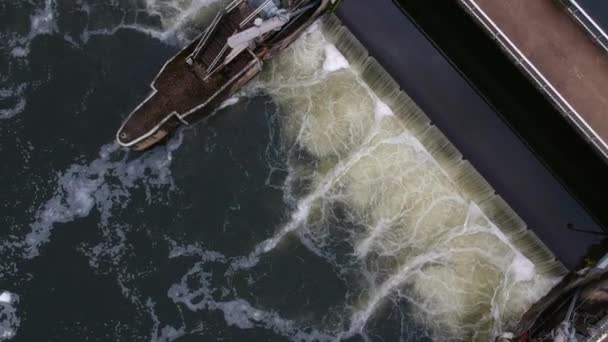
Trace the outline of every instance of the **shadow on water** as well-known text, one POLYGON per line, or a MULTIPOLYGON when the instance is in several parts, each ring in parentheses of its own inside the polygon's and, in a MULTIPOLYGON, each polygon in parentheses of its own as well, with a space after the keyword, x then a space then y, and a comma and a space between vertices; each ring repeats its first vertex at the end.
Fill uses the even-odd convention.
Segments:
POLYGON ((419 27, 497 112, 500 116, 522 139, 584 207, 606 228, 608 224, 608 213, 605 209, 605 199, 608 188, 608 167, 585 141, 577 133, 543 95, 509 59, 498 46, 462 9, 456 1, 436 1, 424 2, 409 0, 394 0, 419 27))

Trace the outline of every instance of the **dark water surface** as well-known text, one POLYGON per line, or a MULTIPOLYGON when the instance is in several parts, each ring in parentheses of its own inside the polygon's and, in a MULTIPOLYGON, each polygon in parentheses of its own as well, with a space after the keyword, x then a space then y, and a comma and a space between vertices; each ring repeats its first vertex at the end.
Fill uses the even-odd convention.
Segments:
POLYGON ((608 5, 605 1, 589 0, 577 0, 577 2, 586 12, 601 28, 604 32, 608 32, 608 5))

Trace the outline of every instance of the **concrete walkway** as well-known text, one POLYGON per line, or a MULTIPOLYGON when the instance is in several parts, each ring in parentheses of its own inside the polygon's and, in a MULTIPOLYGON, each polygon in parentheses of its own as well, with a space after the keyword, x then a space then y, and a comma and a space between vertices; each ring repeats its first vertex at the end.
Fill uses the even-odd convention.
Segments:
POLYGON ((564 265, 572 270, 580 265, 589 247, 599 242, 599 237, 566 229, 569 223, 591 230, 602 231, 599 226, 584 209, 562 186, 516 135, 498 116, 473 88, 391 0, 347 0, 342 2, 337 12, 339 18, 367 48, 372 56, 376 58, 460 151, 475 167, 539 237, 557 256, 564 265))
POLYGON ((600 152, 608 162, 608 54, 568 12, 566 7, 554 0, 511 0, 507 1, 485 0, 460 0, 474 17, 511 53, 518 64, 538 82, 541 88, 557 106, 600 152))

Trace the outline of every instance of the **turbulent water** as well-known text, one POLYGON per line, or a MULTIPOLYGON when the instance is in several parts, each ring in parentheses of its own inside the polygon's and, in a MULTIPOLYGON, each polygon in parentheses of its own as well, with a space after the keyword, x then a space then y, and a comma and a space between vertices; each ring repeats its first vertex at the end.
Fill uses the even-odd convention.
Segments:
POLYGON ((2 158, 0 186, 0 340, 64 341, 97 340, 161 341, 218 340, 310 341, 361 340, 491 340, 495 332, 507 330, 519 315, 554 284, 560 269, 524 226, 403 93, 386 77, 344 29, 330 18, 312 26, 298 42, 266 66, 263 74, 223 107, 211 121, 181 131, 165 145, 142 154, 129 153, 110 141, 124 116, 147 93, 146 85, 162 63, 213 17, 222 2, 208 0, 20 1, 0 2, 0 154, 2 158))

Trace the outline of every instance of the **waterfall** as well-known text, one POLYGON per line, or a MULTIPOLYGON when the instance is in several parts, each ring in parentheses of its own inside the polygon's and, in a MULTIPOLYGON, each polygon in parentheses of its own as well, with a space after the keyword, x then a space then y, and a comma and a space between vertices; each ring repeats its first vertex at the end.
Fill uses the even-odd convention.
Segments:
POLYGON ((238 260, 236 268, 252 268, 263 254, 272 252, 289 233, 295 234, 311 251, 336 263, 343 271, 358 274, 361 289, 350 313, 349 328, 339 336, 365 335, 366 327, 388 303, 406 302, 414 308, 416 320, 431 329, 434 338, 488 340, 495 334, 506 329, 537 299, 545 293, 566 270, 519 217, 461 154, 345 27, 333 16, 328 16, 320 25, 310 28, 301 39, 267 66, 262 77, 247 90, 254 93, 261 91, 271 94, 280 108, 283 141, 290 153, 290 178, 306 180, 308 194, 298 198, 291 220, 271 238, 261 243, 245 262, 238 260), (332 249, 346 236, 352 248, 350 255, 357 261, 339 262, 349 258, 332 249))

